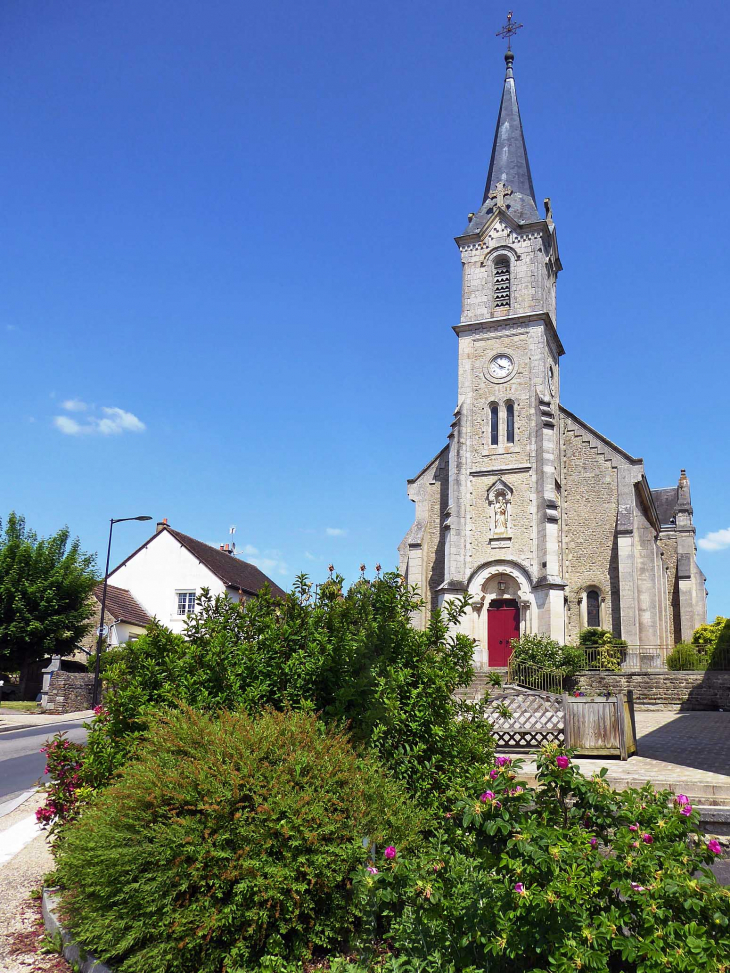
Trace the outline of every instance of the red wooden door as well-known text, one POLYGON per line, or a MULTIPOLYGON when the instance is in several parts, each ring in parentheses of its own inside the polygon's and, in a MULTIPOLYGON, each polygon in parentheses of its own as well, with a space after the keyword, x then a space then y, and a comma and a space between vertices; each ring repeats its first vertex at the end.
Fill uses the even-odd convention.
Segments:
POLYGON ((515 601, 506 599, 502 601, 493 601, 488 610, 488 658, 490 667, 506 667, 512 651, 511 641, 519 638, 519 609, 515 601))

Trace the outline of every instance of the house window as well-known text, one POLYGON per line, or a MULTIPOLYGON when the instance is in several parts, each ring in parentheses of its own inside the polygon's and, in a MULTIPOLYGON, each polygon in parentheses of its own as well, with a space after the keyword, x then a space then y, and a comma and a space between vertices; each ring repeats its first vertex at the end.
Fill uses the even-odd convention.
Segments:
POLYGON ((594 590, 589 590, 586 594, 586 615, 587 627, 592 628, 600 628, 600 596, 598 592, 594 590))
POLYGON ((509 308, 511 303, 510 265, 508 257, 499 257, 494 262, 493 268, 494 280, 494 308, 509 308))
POLYGON ((177 616, 186 616, 195 612, 195 608, 196 595, 195 591, 182 591, 177 593, 177 616))
POLYGON ((514 404, 508 403, 506 407, 506 442, 509 444, 513 444, 515 440, 514 419, 514 404))
POLYGON ((499 423, 498 414, 498 406, 495 404, 490 407, 490 445, 498 445, 499 440, 498 427, 499 423))

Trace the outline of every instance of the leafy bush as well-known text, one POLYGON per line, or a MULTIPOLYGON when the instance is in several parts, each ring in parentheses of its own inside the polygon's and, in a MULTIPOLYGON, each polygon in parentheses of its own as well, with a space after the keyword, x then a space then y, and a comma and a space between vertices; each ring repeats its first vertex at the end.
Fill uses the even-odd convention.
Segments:
POLYGON ((521 637, 518 641, 513 643, 513 659, 544 669, 558 670, 563 676, 572 676, 585 667, 585 655, 581 649, 573 646, 561 645, 546 635, 527 635, 521 637))
POLYGON ((586 628, 579 633, 579 645, 583 650, 585 655, 587 668, 594 668, 611 671, 618 671, 625 656, 626 641, 614 636, 612 632, 598 628, 586 628))
POLYGON ((730 956, 730 891, 719 886, 707 866, 721 848, 696 834, 699 815, 681 795, 655 794, 650 786, 617 794, 600 775, 588 780, 554 747, 545 749, 538 759, 538 791, 518 781, 519 760, 493 769, 481 795, 459 805, 441 835, 418 854, 396 849, 395 857, 380 856, 370 869, 361 868, 356 883, 364 915, 361 962, 349 971, 382 969, 388 973, 566 973, 578 970, 621 971, 625 973, 709 973, 725 968, 730 956))
POLYGON ((424 802, 435 804, 480 778, 493 746, 483 705, 456 701, 454 692, 472 681, 473 642, 449 629, 465 611, 466 599, 434 613, 425 632, 414 629, 410 617, 421 602, 396 573, 379 579, 359 581, 345 594, 339 577, 328 579, 313 598, 312 587, 303 576, 298 579, 293 593, 284 600, 273 600, 266 592, 242 605, 203 594, 198 614, 192 617, 184 638, 155 623, 144 636, 124 648, 121 659, 107 669, 106 719, 96 722, 88 740, 89 776, 95 784, 102 784, 122 767, 159 707, 186 704, 206 713, 241 707, 254 715, 266 706, 318 712, 326 723, 349 727, 353 737, 375 751, 393 774, 424 802))
POLYGON ((77 817, 84 802, 90 796, 90 790, 84 786, 82 767, 84 751, 83 745, 65 739, 65 732, 56 733, 53 738, 40 752, 46 755, 45 773, 49 775, 50 780, 44 789, 46 799, 44 805, 36 809, 36 820, 52 834, 77 817))
POLYGON ((704 670, 708 667, 709 656, 704 646, 688 643, 679 643, 667 657, 666 663, 669 670, 676 671, 699 670, 704 670))
POLYGON ((313 715, 267 711, 258 717, 222 712, 219 719, 187 709, 172 713, 156 725, 115 784, 99 792, 81 819, 66 827, 58 852, 57 873, 64 887, 63 907, 78 939, 119 973, 210 973, 259 969, 271 956, 298 962, 321 950, 338 951, 353 929, 357 916, 349 876, 368 856, 362 841, 416 848, 423 816, 374 759, 359 757, 344 735, 325 728, 313 715))

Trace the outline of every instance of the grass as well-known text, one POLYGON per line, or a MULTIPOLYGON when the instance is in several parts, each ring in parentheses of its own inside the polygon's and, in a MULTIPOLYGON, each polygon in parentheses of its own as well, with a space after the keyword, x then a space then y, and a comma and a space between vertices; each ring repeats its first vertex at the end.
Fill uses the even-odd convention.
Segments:
POLYGON ((40 713, 40 705, 34 701, 12 701, 0 701, 0 712, 3 711, 18 713, 40 713))

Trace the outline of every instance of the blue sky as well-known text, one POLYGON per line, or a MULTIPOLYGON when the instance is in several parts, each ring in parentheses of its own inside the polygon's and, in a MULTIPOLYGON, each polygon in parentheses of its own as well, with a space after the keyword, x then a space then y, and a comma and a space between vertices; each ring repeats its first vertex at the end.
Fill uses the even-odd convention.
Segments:
MULTIPOLYGON (((0 513, 17 508, 41 534, 67 523, 89 551, 103 549, 109 517, 148 514, 211 543, 225 542, 234 523, 237 543, 284 585, 301 569, 321 579, 330 560, 352 580, 360 562, 395 567, 398 543, 413 519, 404 484, 444 445, 456 396, 456 341, 461 267, 453 239, 481 200, 504 73, 501 5, 386 2, 183 0, 5 0, 0 9, 2 71, 0 109, 0 396, 3 435, 0 513)), ((525 25, 516 42, 515 74, 536 192, 552 198, 564 267, 558 290, 563 403, 629 452, 643 457, 652 487, 674 485, 683 466, 691 479, 698 537, 724 531, 699 556, 708 579, 710 614, 730 614, 730 483, 726 216, 729 208, 727 97, 730 69, 725 49, 730 16, 726 4, 525 2, 514 13, 525 25)), ((115 533, 114 563, 145 539, 146 526, 125 523, 115 533)))

